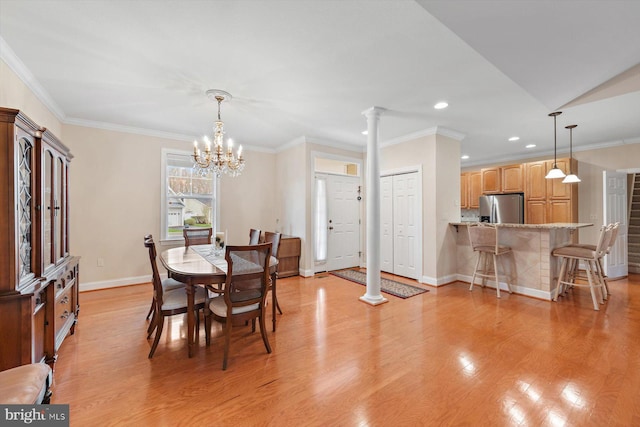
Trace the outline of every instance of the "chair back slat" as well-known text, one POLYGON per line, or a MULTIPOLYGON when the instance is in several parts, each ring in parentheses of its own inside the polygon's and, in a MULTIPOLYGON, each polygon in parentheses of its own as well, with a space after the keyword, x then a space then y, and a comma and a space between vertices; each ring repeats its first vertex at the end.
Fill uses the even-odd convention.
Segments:
POLYGON ((185 246, 187 247, 193 245, 207 244, 211 244, 212 240, 212 228, 183 228, 183 236, 185 240, 185 246))
POLYGON ((478 223, 472 223, 467 226, 469 236, 469 240, 473 250, 476 250, 481 247, 493 247, 496 252, 498 248, 498 241, 497 228, 494 224, 478 223))
POLYGON ((261 234, 261 230, 259 229, 252 229, 254 228, 250 229, 250 234, 249 245, 256 245, 260 243, 261 234))
POLYGON ((227 264, 227 274, 224 292, 224 297, 230 317, 233 308, 259 303, 262 310, 270 279, 269 271, 272 243, 265 243, 256 245, 240 246, 226 246, 225 257, 227 264))
POLYGON ((149 253, 149 257, 152 270, 152 282, 154 290, 154 298, 157 310, 161 310, 163 299, 163 295, 162 282, 160 278, 159 272, 156 261, 157 255, 155 244, 151 235, 147 235, 144 239, 144 246, 148 248, 149 253))
POLYGON ((277 259, 280 243, 281 237, 281 233, 275 232, 276 233, 272 232, 265 231, 264 234, 264 239, 266 243, 272 243, 272 256, 276 257, 277 259))

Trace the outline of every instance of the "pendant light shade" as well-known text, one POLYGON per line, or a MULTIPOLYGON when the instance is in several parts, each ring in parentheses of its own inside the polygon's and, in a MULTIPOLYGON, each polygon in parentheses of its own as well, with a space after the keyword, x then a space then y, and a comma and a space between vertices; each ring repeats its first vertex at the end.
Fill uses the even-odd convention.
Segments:
POLYGON ((562 183, 577 183, 581 182, 581 181, 577 175, 573 174, 572 167, 572 132, 575 127, 577 127, 577 125, 570 125, 565 127, 565 128, 570 130, 570 154, 569 171, 569 175, 568 175, 563 179, 562 183))
POLYGON ((563 113, 559 111, 557 112, 553 112, 548 115, 554 118, 554 159, 553 168, 549 171, 545 177, 547 179, 551 179, 564 178, 566 175, 562 170, 558 168, 557 163, 557 140, 556 121, 556 117, 563 113))

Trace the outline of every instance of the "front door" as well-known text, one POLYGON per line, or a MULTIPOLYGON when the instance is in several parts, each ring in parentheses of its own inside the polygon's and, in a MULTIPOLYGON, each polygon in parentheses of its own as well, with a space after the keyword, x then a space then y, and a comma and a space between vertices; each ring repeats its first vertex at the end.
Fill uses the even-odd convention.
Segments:
POLYGON ((327 270, 330 271, 359 266, 360 260, 360 207, 358 199, 358 189, 360 181, 359 177, 331 175, 327 175, 327 222, 328 226, 327 245, 327 270))

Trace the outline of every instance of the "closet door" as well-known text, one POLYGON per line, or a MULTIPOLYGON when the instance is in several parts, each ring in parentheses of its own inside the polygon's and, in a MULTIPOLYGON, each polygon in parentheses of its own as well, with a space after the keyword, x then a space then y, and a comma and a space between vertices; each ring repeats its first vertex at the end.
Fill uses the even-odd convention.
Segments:
POLYGON ((393 208, 394 204, 393 199, 393 176, 386 176, 381 178, 381 208, 380 212, 381 220, 380 252, 381 258, 381 270, 390 273, 394 273, 394 237, 393 208))
POLYGON ((418 273, 417 268, 419 248, 418 221, 420 220, 418 200, 418 173, 410 173, 408 174, 397 175, 393 177, 393 205, 394 237, 394 252, 393 256, 394 264, 394 274, 403 276, 414 279, 418 279, 418 273))

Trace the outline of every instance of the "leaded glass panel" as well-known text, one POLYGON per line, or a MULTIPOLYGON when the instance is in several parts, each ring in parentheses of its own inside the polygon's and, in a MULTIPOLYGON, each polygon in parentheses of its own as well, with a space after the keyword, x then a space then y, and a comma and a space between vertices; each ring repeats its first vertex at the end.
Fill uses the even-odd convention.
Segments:
POLYGON ((28 139, 24 138, 19 140, 18 149, 19 149, 18 168, 18 208, 19 236, 18 247, 19 277, 22 278, 32 273, 32 204, 33 200, 32 189, 32 159, 33 145, 28 139))

